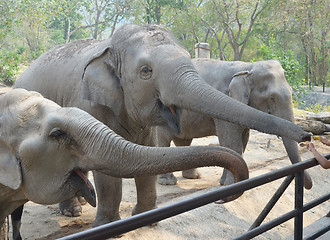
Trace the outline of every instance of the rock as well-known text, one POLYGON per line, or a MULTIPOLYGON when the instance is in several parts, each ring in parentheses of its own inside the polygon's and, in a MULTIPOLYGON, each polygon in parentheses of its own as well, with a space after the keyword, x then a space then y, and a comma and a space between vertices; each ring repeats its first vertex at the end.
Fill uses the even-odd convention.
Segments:
POLYGON ((330 112, 321 112, 319 113, 309 113, 306 118, 308 120, 313 120, 320 121, 326 124, 330 124, 330 112))
POLYGON ((330 128, 328 124, 324 124, 324 123, 320 121, 310 120, 299 118, 295 118, 295 123, 299 126, 304 130, 308 132, 310 132, 315 135, 321 135, 325 133, 326 132, 330 132, 330 128))
POLYGON ((301 109, 306 109, 316 104, 320 105, 325 107, 330 105, 330 95, 329 93, 311 92, 307 92, 305 95, 301 96, 302 97, 298 100, 302 101, 302 102, 299 107, 301 109))

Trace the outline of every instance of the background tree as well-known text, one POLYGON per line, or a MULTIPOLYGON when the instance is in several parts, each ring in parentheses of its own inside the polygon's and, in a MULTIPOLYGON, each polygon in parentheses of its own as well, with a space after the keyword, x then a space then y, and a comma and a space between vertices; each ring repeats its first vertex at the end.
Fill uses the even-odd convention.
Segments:
POLYGON ((326 0, 303 0, 300 5, 295 2, 289 2, 295 7, 292 13, 294 17, 294 24, 295 28, 293 28, 292 33, 300 37, 305 56, 305 78, 307 84, 309 79, 313 84, 320 85, 325 84, 329 65, 328 67, 329 58, 328 60, 329 45, 328 41, 330 25, 328 24, 330 20, 329 15, 330 7, 326 0))
POLYGON ((131 20, 137 23, 144 24, 158 24, 158 25, 162 24, 168 27, 168 23, 164 22, 163 16, 171 15, 171 9, 182 9, 188 2, 181 0, 135 0, 132 5, 131 12, 131 20))
POLYGON ((313 85, 330 85, 329 74, 329 5, 326 0, 232 0, 125 0, 14 0, 0 0, 0 77, 2 82, 11 83, 30 61, 55 45, 82 38, 104 39, 110 37, 119 25, 131 22, 141 24, 159 24, 169 28, 185 48, 194 56, 194 49, 197 42, 209 42, 212 58, 230 61, 235 60, 254 61, 275 58, 279 60, 285 69, 287 77, 294 89, 299 89, 302 80, 313 85))
POLYGON ((14 11, 15 7, 15 2, 14 0, 10 0, 4 1, 6 0, 0 0, 0 49, 1 49, 4 42, 4 40, 9 33, 11 32, 15 19, 15 15, 14 11))
POLYGON ((302 0, 298 1, 292 0, 287 1, 279 0, 273 0, 262 20, 258 26, 257 35, 265 43, 269 43, 269 40, 274 36, 277 43, 275 47, 279 50, 292 50, 295 57, 299 62, 304 67, 299 75, 299 78, 304 78, 306 84, 319 85, 326 84, 329 79, 328 70, 329 72, 329 28, 329 13, 330 9, 325 0, 302 0), (273 11, 276 7, 277 11, 273 11))
POLYGON ((86 26, 83 22, 84 17, 83 12, 83 7, 88 4, 90 4, 90 2, 86 0, 80 1, 82 0, 51 0, 54 1, 51 8, 53 19, 51 26, 54 30, 54 31, 58 36, 63 35, 57 39, 64 39, 64 42, 67 43, 71 40, 83 38, 87 37, 89 34, 82 30, 92 26, 86 26), (60 31, 63 34, 59 34, 60 31))
POLYGON ((93 39, 103 38, 103 32, 107 32, 105 35, 111 37, 118 23, 123 21, 127 12, 130 8, 132 0, 95 0, 89 4, 85 4, 86 14, 85 13, 86 18, 85 18, 87 25, 85 26, 90 26, 90 32, 93 39))
POLYGON ((223 39, 223 35, 225 32, 228 42, 231 47, 233 52, 233 60, 241 60, 245 49, 249 39, 253 31, 256 21, 262 12, 266 9, 269 4, 269 0, 265 0, 263 1, 259 0, 255 1, 239 0, 230 1, 224 0, 213 0, 206 3, 205 6, 208 9, 214 9, 213 14, 204 15, 202 19, 208 26, 212 31, 216 37, 221 55, 223 55, 223 50, 221 46, 221 43, 223 39))

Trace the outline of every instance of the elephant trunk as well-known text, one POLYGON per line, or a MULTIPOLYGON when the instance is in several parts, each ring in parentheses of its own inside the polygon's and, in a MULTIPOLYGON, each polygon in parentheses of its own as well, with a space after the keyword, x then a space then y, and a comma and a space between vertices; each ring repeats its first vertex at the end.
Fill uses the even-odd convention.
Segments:
MULTIPOLYGON (((288 154, 290 160, 292 164, 297 163, 301 161, 301 158, 299 153, 298 144, 294 141, 290 139, 283 137, 282 136, 283 143, 285 147, 288 154)), ((306 170, 304 173, 304 185, 306 189, 311 189, 313 184, 310 175, 309 175, 306 170)))
POLYGON ((173 81, 173 88, 169 89, 169 91, 162 94, 164 96, 170 96, 167 105, 175 105, 179 103, 178 107, 205 114, 215 118, 222 119, 231 122, 253 129, 266 133, 278 135, 290 138, 298 142, 305 141, 310 139, 310 134, 304 131, 299 127, 291 122, 265 113, 241 103, 231 98, 212 87, 201 78, 193 67, 186 64, 186 67, 179 70, 175 73, 176 77, 173 81), (189 92, 189 99, 185 98, 184 92, 189 92))
MULTIPOLYGON (((300 152, 299 154, 298 144, 294 141, 293 140, 286 137, 282 137, 282 140, 286 150, 289 158, 292 164, 293 164, 297 163, 301 161, 300 152)), ((283 106, 278 112, 273 113, 279 117, 287 120, 291 122, 294 122, 294 117, 293 110, 291 106, 292 99, 290 97, 290 99, 289 103, 285 104, 282 105, 288 107, 284 109, 283 110, 283 106)), ((313 184, 310 175, 305 170, 304 179, 304 185, 306 189, 311 189, 313 184)))
MULTIPOLYGON (((73 116, 66 120, 64 125, 73 136, 74 139, 79 139, 79 146, 82 146, 82 150, 84 157, 82 163, 85 170, 100 170, 104 173, 116 177, 122 177, 129 178, 133 177, 154 175, 200 167, 211 166, 217 166, 225 168, 234 174, 235 183, 248 178, 248 170, 245 161, 235 152, 227 148, 212 146, 207 147, 203 146, 170 148, 166 147, 161 148, 141 146, 130 142, 119 136, 106 126, 81 110, 72 108, 70 109, 61 109, 65 115, 73 116), (66 111, 72 111, 66 115, 66 111)), ((242 193, 229 198, 223 200, 225 201, 231 201, 239 197, 242 193)))

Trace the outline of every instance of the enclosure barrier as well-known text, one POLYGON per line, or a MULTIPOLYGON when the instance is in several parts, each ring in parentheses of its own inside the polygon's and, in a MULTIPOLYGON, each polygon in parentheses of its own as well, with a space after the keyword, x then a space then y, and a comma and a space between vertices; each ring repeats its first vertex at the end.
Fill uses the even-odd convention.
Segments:
MULTIPOLYGON (((105 239, 123 234, 136 229, 165 219, 182 213, 205 205, 235 194, 257 187, 284 177, 286 178, 281 185, 272 198, 248 231, 244 234, 235 238, 237 240, 250 239, 263 233, 295 217, 294 224, 294 239, 297 240, 303 239, 303 212, 308 210, 330 199, 330 192, 304 205, 303 204, 303 170, 319 165, 314 158, 291 165, 278 170, 236 183, 195 197, 133 216, 78 233, 61 238, 59 240, 71 240, 75 239, 84 240, 96 240, 105 239), (260 226, 261 223, 284 191, 290 184, 295 177, 295 209, 279 217, 260 226)), ((330 226, 326 226, 304 239, 314 239, 322 235, 330 230, 330 226)), ((330 154, 326 154, 325 157, 330 160, 330 154)))

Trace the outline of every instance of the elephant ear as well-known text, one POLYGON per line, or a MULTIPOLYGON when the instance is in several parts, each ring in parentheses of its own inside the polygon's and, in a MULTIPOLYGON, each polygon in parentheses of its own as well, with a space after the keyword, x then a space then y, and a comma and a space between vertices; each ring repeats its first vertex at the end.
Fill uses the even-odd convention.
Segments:
POLYGON ((120 83, 120 79, 117 72, 114 62, 114 55, 112 47, 107 46, 97 51, 87 62, 85 66, 82 79, 83 83, 82 94, 82 98, 93 102, 102 105, 109 107, 117 116, 120 114, 123 103, 123 92, 120 83))
POLYGON ((250 87, 248 79, 248 76, 251 74, 247 71, 243 71, 237 73, 232 76, 232 80, 229 86, 229 96, 243 103, 248 104, 250 95, 250 87))
POLYGON ((10 150, 9 146, 2 141, 0 139, 0 184, 2 184, 10 188, 15 190, 19 188, 22 182, 21 169, 19 163, 14 154, 10 150))

